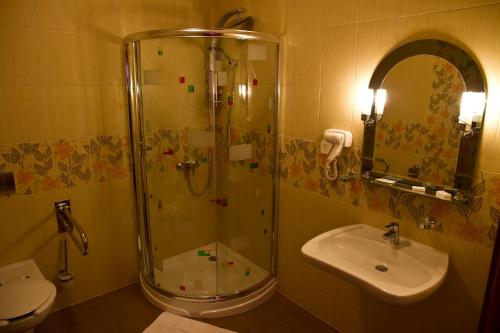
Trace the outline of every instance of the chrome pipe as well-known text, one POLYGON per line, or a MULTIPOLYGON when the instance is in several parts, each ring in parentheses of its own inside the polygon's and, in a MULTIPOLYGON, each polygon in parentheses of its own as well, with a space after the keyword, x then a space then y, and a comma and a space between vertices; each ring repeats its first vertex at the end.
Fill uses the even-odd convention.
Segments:
POLYGON ((70 236, 73 241, 80 251, 84 256, 88 255, 88 240, 86 234, 84 230, 81 226, 74 218, 71 213, 71 208, 69 200, 57 202, 55 204, 56 214, 59 230, 59 232, 67 232, 70 236), (78 239, 73 232, 75 229, 78 233, 79 237, 78 239))
POLYGON ((147 190, 148 189, 146 160, 147 158, 146 153, 152 148, 146 144, 142 95, 142 74, 140 54, 140 41, 131 42, 125 43, 125 64, 128 99, 132 156, 133 165, 134 185, 136 200, 138 234, 138 249, 141 255, 140 268, 150 280, 154 280, 154 273, 152 248, 151 231, 149 221, 149 216, 148 203, 150 199, 150 195, 147 190))
POLYGON ((128 35, 124 38, 125 45, 143 40, 170 37, 193 38, 201 37, 204 38, 219 38, 223 37, 227 38, 243 40, 256 40, 272 42, 279 45, 280 39, 278 36, 270 34, 252 31, 229 29, 209 29, 189 28, 187 29, 173 29, 153 30, 136 33, 128 35))

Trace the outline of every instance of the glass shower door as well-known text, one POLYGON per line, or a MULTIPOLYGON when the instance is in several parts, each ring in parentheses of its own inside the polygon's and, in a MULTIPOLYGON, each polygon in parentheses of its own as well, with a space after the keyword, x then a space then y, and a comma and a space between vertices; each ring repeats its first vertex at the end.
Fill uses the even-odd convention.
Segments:
POLYGON ((149 281, 166 294, 200 299, 234 295, 255 289, 269 281, 274 273, 273 245, 276 183, 275 174, 277 138, 277 89, 278 45, 271 42, 214 37, 165 37, 167 38, 142 40, 140 46, 142 114, 141 122, 145 147, 145 182, 148 244, 149 250, 149 281))
POLYGON ((169 293, 190 297, 208 297, 217 295, 216 241, 217 237, 216 216, 217 203, 214 198, 216 190, 215 145, 215 136, 212 109, 208 102, 207 77, 207 50, 205 38, 165 38, 141 41, 141 58, 143 114, 144 136, 146 140, 146 156, 148 208, 152 259, 154 267, 154 282, 157 287, 169 293))
POLYGON ((265 282, 272 273, 274 263, 272 256, 275 187, 274 168, 276 160, 277 111, 276 94, 278 59, 278 49, 276 44, 262 41, 244 41, 233 39, 225 39, 218 44, 218 58, 217 76, 223 78, 223 84, 218 84, 218 99, 216 116, 217 138, 216 163, 218 175, 216 193, 222 204, 218 208, 217 214, 218 246, 218 295, 229 295, 250 290, 265 282))

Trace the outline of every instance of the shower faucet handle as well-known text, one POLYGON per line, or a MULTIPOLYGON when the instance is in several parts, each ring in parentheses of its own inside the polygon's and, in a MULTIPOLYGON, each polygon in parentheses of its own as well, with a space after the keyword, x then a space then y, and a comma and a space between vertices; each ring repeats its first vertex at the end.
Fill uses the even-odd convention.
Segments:
POLYGON ((185 170, 194 169, 201 165, 200 164, 197 160, 185 160, 187 161, 179 162, 176 165, 176 169, 179 170, 185 170))

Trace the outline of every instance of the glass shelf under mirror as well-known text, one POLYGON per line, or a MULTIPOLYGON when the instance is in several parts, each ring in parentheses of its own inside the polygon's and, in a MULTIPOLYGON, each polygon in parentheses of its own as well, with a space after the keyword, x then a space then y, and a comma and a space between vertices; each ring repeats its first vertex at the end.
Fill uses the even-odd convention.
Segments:
POLYGON ((391 183, 385 183, 378 180, 383 179, 388 179, 386 180, 394 179, 394 177, 390 177, 382 173, 372 172, 367 171, 367 172, 362 173, 361 179, 367 183, 397 190, 442 201, 447 202, 461 206, 468 206, 470 200, 465 196, 463 192, 456 189, 447 189, 425 184, 421 182, 404 179, 399 179, 391 183), (444 190, 452 195, 450 200, 449 200, 438 197, 435 193, 440 190, 444 190), (425 188, 425 192, 412 191, 412 186, 419 186, 425 188))

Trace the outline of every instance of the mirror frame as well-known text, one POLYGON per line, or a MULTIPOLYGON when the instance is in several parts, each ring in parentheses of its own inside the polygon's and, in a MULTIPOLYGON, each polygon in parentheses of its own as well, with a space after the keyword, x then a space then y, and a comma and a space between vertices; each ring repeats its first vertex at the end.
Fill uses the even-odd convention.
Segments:
MULTIPOLYGON (((413 41, 402 45, 388 53, 377 66, 369 82, 369 88, 375 90, 380 88, 385 78, 392 68, 400 62, 410 57, 420 55, 431 55, 439 57, 454 65, 460 73, 465 83, 465 91, 482 92, 486 93, 486 84, 482 70, 470 55, 459 47, 446 41, 431 39, 413 41)), ((458 196, 454 194, 453 201, 466 201, 470 194, 473 182, 476 160, 480 142, 481 130, 470 137, 461 136, 456 170, 454 178, 454 193, 461 192, 458 196), (459 199, 463 196, 463 200, 459 199)), ((377 119, 371 124, 365 122, 362 154, 361 173, 363 178, 373 180, 372 171, 374 163, 375 138, 377 119)), ((371 114, 375 120, 375 111, 373 106, 371 114)), ((408 180, 410 189, 413 181, 408 180)), ((380 178, 381 174, 374 176, 380 178)), ((417 185, 417 179, 414 184, 417 185)))

